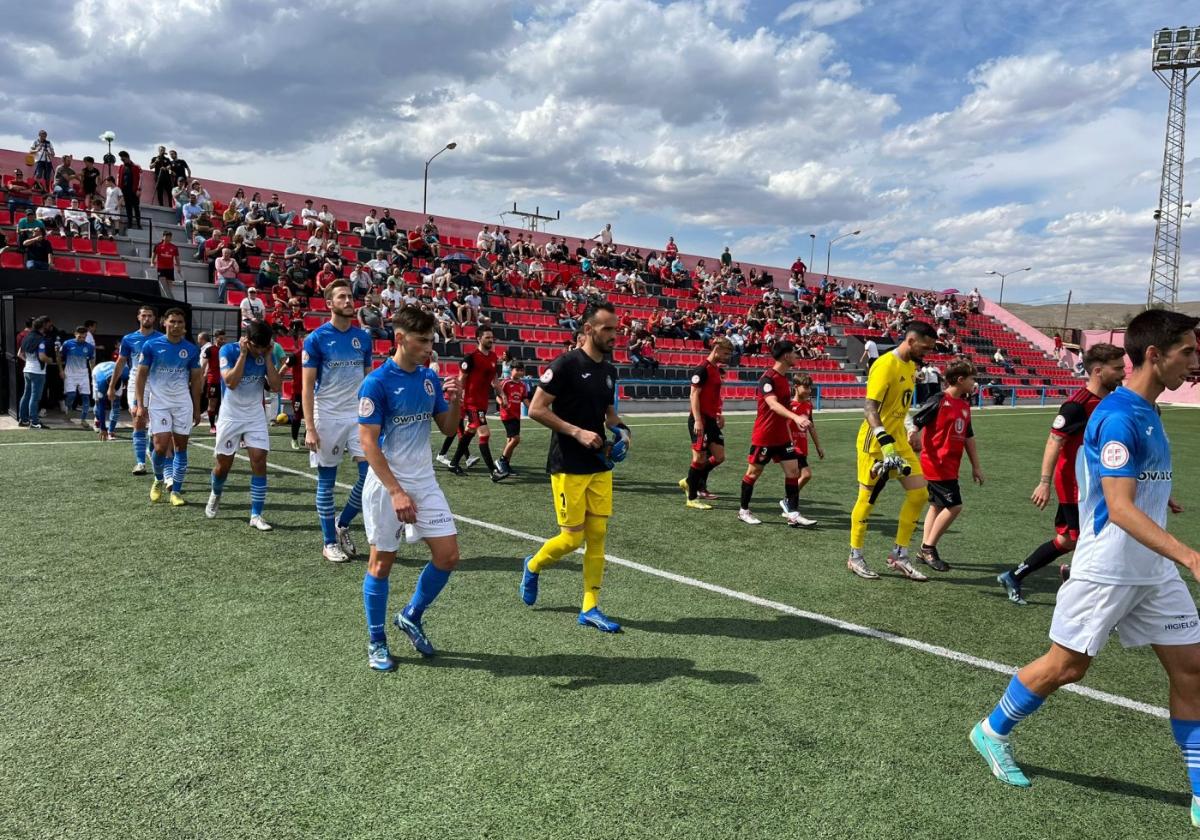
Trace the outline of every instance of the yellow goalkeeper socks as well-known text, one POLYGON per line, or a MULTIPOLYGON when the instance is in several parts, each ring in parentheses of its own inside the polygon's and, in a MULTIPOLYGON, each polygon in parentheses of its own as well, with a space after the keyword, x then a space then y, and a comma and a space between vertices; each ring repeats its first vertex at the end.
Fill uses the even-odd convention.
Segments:
POLYGON ((924 487, 907 491, 899 513, 896 536, 896 544, 905 547, 910 543, 918 520, 927 503, 928 495, 928 490, 924 487))
POLYGON ((584 531, 586 542, 583 559, 583 580, 584 588, 581 612, 586 612, 598 606, 598 594, 602 584, 605 567, 605 542, 607 523, 606 517, 586 517, 584 531))
POLYGON ((874 494, 872 490, 860 485, 857 499, 852 511, 851 518, 850 544, 852 548, 861 550, 864 546, 868 520, 874 506, 872 498, 874 494))
POLYGON ((538 574, 560 561, 564 556, 580 547, 584 539, 584 532, 562 529, 559 534, 546 541, 528 563, 528 571, 538 574))

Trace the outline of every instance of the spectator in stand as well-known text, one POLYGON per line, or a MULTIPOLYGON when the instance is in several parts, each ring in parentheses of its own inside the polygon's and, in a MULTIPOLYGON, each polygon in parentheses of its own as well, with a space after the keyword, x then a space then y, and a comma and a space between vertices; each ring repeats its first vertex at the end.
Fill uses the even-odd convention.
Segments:
MULTIPOLYGON (((180 209, 181 218, 185 232, 190 242, 196 242, 196 234, 195 225, 198 218, 206 213, 199 203, 195 193, 189 193, 185 202, 180 209)), ((208 228, 211 236, 211 221, 208 228)))
POLYGON ((354 267, 349 278, 352 295, 355 300, 360 300, 366 297, 374 283, 371 271, 363 265, 359 264, 354 267))
POLYGON ((256 240, 265 237, 267 233, 267 216, 260 202, 252 201, 245 217, 244 224, 249 228, 255 232, 256 240))
POLYGON ((155 156, 150 160, 149 167, 154 172, 155 192, 155 203, 161 206, 170 206, 171 191, 176 179, 171 160, 167 153, 166 147, 160 145, 155 156))
POLYGON ((207 190, 199 181, 193 180, 190 187, 190 191, 197 193, 198 202, 204 209, 210 213, 214 213, 214 203, 210 193, 207 190))
POLYGON ((75 195, 74 179, 78 176, 72 166, 73 159, 71 155, 64 155, 60 164, 54 170, 54 196, 62 198, 66 198, 75 195))
POLYGON ((258 245, 259 233, 255 226, 245 220, 234 230, 234 238, 240 237, 247 251, 252 254, 256 253, 260 250, 258 245))
POLYGON ((440 258, 440 238, 439 231, 433 216, 429 216, 423 225, 421 231, 422 238, 431 255, 435 259, 440 258))
POLYGON ((189 202, 190 192, 187 181, 185 178, 178 178, 171 192, 172 205, 176 211, 175 215, 177 223, 182 224, 184 220, 182 209, 189 202))
POLYGON ((265 259, 260 263, 256 277, 255 284, 259 289, 266 290, 271 290, 275 288, 279 282, 281 273, 281 267, 274 253, 268 253, 265 259))
POLYGON ((328 205, 322 203, 321 210, 318 215, 318 219, 324 227, 327 234, 331 237, 335 229, 336 219, 333 213, 329 210, 328 205))
POLYGON ((467 295, 460 298, 457 310, 457 314, 459 322, 465 324, 475 324, 479 322, 482 304, 482 300, 480 296, 478 287, 472 287, 467 295))
POLYGON ((32 236, 35 230, 40 230, 44 236, 46 233, 46 226, 44 222, 37 218, 35 209, 31 207, 25 210, 25 214, 17 224, 16 228, 18 245, 22 244, 26 239, 32 236))
POLYGON ((128 152, 123 150, 118 155, 121 161, 116 181, 120 189, 125 211, 127 229, 134 227, 141 230, 140 196, 142 173, 141 167, 133 163, 128 152))
POLYGON ((435 339, 443 343, 453 340, 453 335, 455 323, 453 316, 448 305, 437 307, 435 311, 435 329, 436 327, 435 339))
POLYGON ((265 319, 265 305, 260 298, 256 287, 252 286, 246 289, 246 296, 239 305, 242 331, 246 330, 252 321, 265 319))
POLYGON ((380 232, 380 237, 387 239, 394 237, 397 227, 397 222, 390 212, 390 208, 385 208, 383 215, 379 220, 380 232))
POLYGON ((240 267, 234 256, 231 248, 222 248, 221 254, 215 260, 214 269, 218 282, 218 300, 221 304, 226 302, 228 289, 232 288, 241 291, 247 290, 244 284, 238 277, 240 267))
POLYGON ((304 202, 304 207, 301 211, 300 216, 300 220, 309 235, 312 235, 320 224, 319 214, 313 208, 313 201, 307 198, 304 202))
POLYGON ((375 252, 374 258, 364 263, 373 276, 373 281, 381 284, 385 282, 387 278, 390 266, 386 258, 388 254, 384 251, 380 250, 375 252))
POLYGON ((393 266, 397 267, 403 272, 407 267, 411 260, 407 242, 404 237, 398 237, 390 251, 390 259, 393 266))
POLYGON ((93 237, 97 238, 112 239, 116 232, 115 222, 104 212, 104 202, 98 197, 92 197, 91 202, 91 207, 88 215, 93 237))
POLYGON ((484 225, 477 235, 476 244, 477 249, 486 253, 493 252, 495 237, 492 233, 489 225, 484 225))
POLYGON ((381 297, 387 313, 393 314, 399 310, 403 304, 404 300, 404 296, 398 287, 398 277, 395 269, 393 268, 393 274, 388 277, 385 287, 381 294, 381 297))
POLYGON ((323 296, 325 290, 334 280, 338 279, 338 275, 327 265, 323 265, 316 278, 316 287, 318 294, 323 296))
POLYGON ((172 240, 172 232, 168 230, 163 232, 159 243, 155 245, 153 251, 158 280, 173 285, 175 278, 175 272, 181 269, 179 250, 172 240))
POLYGON ((34 186, 40 184, 42 192, 48 193, 52 192, 52 181, 55 152, 53 145, 48 139, 47 131, 43 129, 38 134, 30 149, 30 153, 34 159, 35 169, 33 179, 34 186))
POLYGON ((378 220, 375 215, 375 211, 373 208, 368 211, 364 217, 363 225, 360 230, 361 235, 377 237, 378 220))
POLYGON ((370 296, 359 309, 357 315, 360 325, 371 335, 372 339, 393 339, 393 334, 390 327, 386 323, 380 307, 370 296))
POLYGON ((598 242, 602 245, 607 246, 612 244, 613 240, 611 229, 611 223, 606 223, 605 227, 597 234, 591 238, 592 240, 598 242))
POLYGON ((224 211, 221 216, 221 220, 226 229, 232 229, 241 223, 242 215, 237 206, 235 198, 231 198, 230 202, 224 211))
POLYGON ((665 254, 668 261, 673 263, 679 254, 679 249, 675 241, 673 236, 669 236, 668 241, 664 249, 665 254))
POLYGON ((994 363, 1003 367, 1006 373, 1011 375, 1014 374, 1014 368, 1013 364, 1004 354, 1002 348, 998 347, 993 357, 994 363))
POLYGON ((86 204, 90 203, 91 198, 97 194, 101 174, 99 168, 95 166, 95 162, 93 156, 84 156, 83 161, 83 166, 80 172, 80 187, 83 199, 86 204))
POLYGON ((866 362, 868 372, 873 364, 877 361, 880 355, 879 348, 873 337, 869 337, 864 343, 864 349, 858 363, 866 362))
POLYGON ((33 207, 31 188, 30 183, 25 180, 21 169, 15 169, 12 178, 7 187, 7 207, 10 212, 33 207))
POLYGON ((25 258, 25 268, 33 270, 50 270, 50 260, 53 250, 47 238, 44 229, 34 228, 26 239, 22 239, 21 244, 25 258))
POLYGON ((981 294, 976 286, 969 295, 969 310, 971 314, 979 314, 980 309, 981 294))
POLYGON ((63 219, 62 212, 58 207, 55 199, 53 195, 46 195, 43 200, 43 205, 36 209, 36 218, 42 222, 47 232, 60 232, 63 226, 63 219))
POLYGON ((294 215, 292 211, 287 211, 284 203, 280 199, 278 193, 273 193, 271 199, 266 205, 266 214, 272 223, 279 227, 286 228, 291 226, 292 220, 294 215))
POLYGON ((168 154, 170 159, 170 163, 173 176, 175 179, 182 178, 190 180, 192 176, 191 169, 185 159, 179 158, 176 150, 171 149, 168 154))
POLYGON ((637 372, 640 367, 648 371, 656 371, 660 365, 654 357, 655 338, 648 330, 641 330, 630 342, 628 348, 629 357, 633 364, 633 371, 637 372))

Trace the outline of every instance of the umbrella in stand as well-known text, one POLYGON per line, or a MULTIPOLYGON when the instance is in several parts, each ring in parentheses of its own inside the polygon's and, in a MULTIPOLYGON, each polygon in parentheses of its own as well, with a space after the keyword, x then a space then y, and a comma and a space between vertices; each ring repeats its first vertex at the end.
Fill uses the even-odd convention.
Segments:
POLYGON ((475 259, 461 252, 456 252, 441 258, 441 262, 444 264, 473 264, 475 259))
POLYGON ((951 289, 945 289, 940 293, 946 295, 949 294, 961 294, 960 290, 956 288, 949 288, 951 289))

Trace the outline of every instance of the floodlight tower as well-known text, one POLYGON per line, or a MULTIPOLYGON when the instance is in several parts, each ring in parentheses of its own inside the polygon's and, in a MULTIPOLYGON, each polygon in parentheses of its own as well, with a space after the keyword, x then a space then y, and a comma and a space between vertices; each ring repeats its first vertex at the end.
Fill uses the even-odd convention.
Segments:
POLYGON ((1155 33, 1153 40, 1152 69, 1169 90, 1166 136, 1158 207, 1155 213, 1156 229, 1147 305, 1173 308, 1177 302, 1180 252, 1180 233, 1183 211, 1184 141, 1185 137, 1187 89, 1196 77, 1196 68, 1200 68, 1200 27, 1181 27, 1176 29, 1164 28, 1155 33))

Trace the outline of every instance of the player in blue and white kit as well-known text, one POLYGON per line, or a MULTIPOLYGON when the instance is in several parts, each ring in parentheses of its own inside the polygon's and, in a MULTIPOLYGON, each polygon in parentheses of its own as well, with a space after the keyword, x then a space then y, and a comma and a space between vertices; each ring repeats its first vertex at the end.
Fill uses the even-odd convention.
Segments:
POLYGON ((113 380, 116 361, 105 361, 94 366, 92 374, 93 391, 96 396, 96 419, 101 441, 115 440, 115 433, 120 415, 120 396, 124 389, 118 381, 116 388, 116 398, 110 401, 108 397, 109 385, 113 380))
POLYGON ((372 339, 366 331, 351 324, 356 312, 349 282, 341 279, 331 282, 324 292, 330 312, 330 320, 313 331, 304 341, 302 355, 302 402, 306 426, 305 444, 310 451, 310 466, 317 468, 316 506, 324 540, 323 557, 332 562, 344 562, 357 554, 348 528, 362 506, 362 490, 368 467, 359 441, 357 404, 359 389, 372 364, 372 339), (334 494, 338 467, 347 451, 352 455, 359 472, 347 503, 335 521, 334 494))
POLYGON ((1200 615, 1177 566, 1200 578, 1200 554, 1165 531, 1168 513, 1182 510, 1172 499, 1172 453, 1155 402, 1164 390, 1179 389, 1196 364, 1198 318, 1163 310, 1149 310, 1133 318, 1125 334, 1125 349, 1134 367, 1125 384, 1101 402, 1090 417, 1076 462, 1080 493, 1080 535, 1069 580, 1059 589, 1050 631, 1050 652, 1018 671, 996 708, 971 731, 970 739, 999 780, 1022 788, 1031 784, 1015 762, 1008 736, 1015 725, 1034 712, 1057 688, 1080 681, 1115 628, 1124 647, 1151 646, 1168 674, 1171 726, 1176 740, 1183 752, 1192 788, 1191 822, 1200 828, 1200 615))
POLYGON ((90 428, 88 417, 91 405, 91 369, 95 359, 95 349, 86 339, 88 332, 85 326, 77 326, 74 332, 74 338, 63 343, 60 350, 60 374, 64 380, 64 402, 68 409, 78 400, 81 408, 80 421, 85 428, 90 428))
POLYGON ((281 385, 281 376, 271 354, 273 339, 270 325, 259 319, 249 323, 243 336, 237 344, 225 344, 219 348, 219 367, 222 378, 221 408, 216 425, 215 462, 211 475, 211 491, 205 510, 206 518, 216 518, 226 480, 239 446, 243 442, 251 464, 250 496, 251 500, 249 525, 260 531, 273 530, 262 515, 267 493, 267 456, 270 449, 269 430, 263 408, 266 385, 278 392, 281 385))
POLYGON ((388 672, 396 667, 389 652, 385 632, 390 571, 402 540, 424 540, 431 552, 431 561, 421 570, 410 602, 392 620, 423 656, 434 656, 434 649, 424 632, 422 617, 443 588, 460 560, 454 519, 434 475, 429 422, 432 418, 444 435, 457 429, 461 406, 459 383, 453 379, 444 384, 429 367, 434 331, 434 315, 411 306, 402 308, 393 319, 397 346, 394 355, 365 379, 359 392, 358 419, 361 443, 371 468, 363 492, 365 528, 370 545, 370 558, 363 584, 363 599, 369 637, 368 658, 370 668, 388 672))
POLYGON ((151 503, 159 501, 166 486, 164 471, 169 451, 174 448, 170 502, 174 507, 186 504, 181 492, 188 465, 187 447, 191 429, 199 422, 202 379, 199 364, 199 348, 185 337, 186 325, 184 311, 173 307, 163 315, 167 335, 151 339, 142 344, 134 390, 137 403, 134 417, 147 417, 153 437, 153 467, 155 479, 150 490, 151 503))
POLYGON ((156 327, 158 318, 156 309, 149 306, 141 306, 137 314, 139 329, 125 335, 121 340, 114 375, 110 381, 107 396, 109 401, 116 403, 118 388, 123 387, 128 390, 129 409, 133 418, 132 444, 135 457, 134 475, 146 475, 147 436, 147 414, 136 412, 135 396, 129 384, 132 372, 136 370, 142 345, 150 339, 164 335, 156 327))

